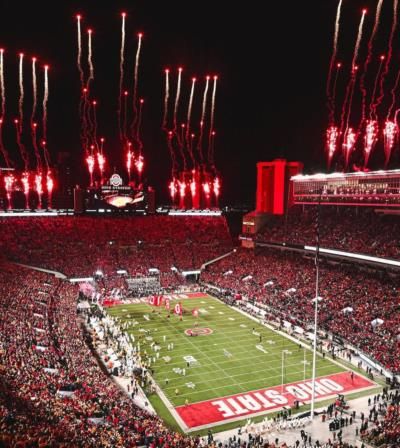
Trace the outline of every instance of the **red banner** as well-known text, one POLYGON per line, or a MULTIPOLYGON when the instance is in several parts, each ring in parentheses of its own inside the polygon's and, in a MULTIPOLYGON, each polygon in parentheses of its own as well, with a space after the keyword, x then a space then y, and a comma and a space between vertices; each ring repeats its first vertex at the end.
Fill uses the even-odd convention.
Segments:
MULTIPOLYGON (((298 400, 300 405, 311 402, 312 386, 312 380, 307 380, 303 382, 297 382, 269 388, 196 403, 177 407, 176 411, 188 428, 196 428, 204 425, 217 424, 233 421, 278 410, 283 407, 293 407, 298 400)), ((355 373, 352 380, 350 372, 340 373, 317 378, 315 385, 315 396, 317 401, 335 397, 339 394, 344 394, 372 387, 377 384, 355 373)))

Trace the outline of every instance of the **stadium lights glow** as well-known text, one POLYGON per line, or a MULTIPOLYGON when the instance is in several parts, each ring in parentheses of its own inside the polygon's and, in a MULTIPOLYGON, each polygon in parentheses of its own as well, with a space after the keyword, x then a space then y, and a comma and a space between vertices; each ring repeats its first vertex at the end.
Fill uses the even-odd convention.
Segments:
POLYGON ((352 173, 334 172, 336 173, 319 173, 307 175, 302 174, 298 174, 290 178, 294 181, 315 180, 319 180, 328 179, 326 180, 337 178, 342 178, 347 177, 345 178, 372 176, 370 177, 386 175, 385 176, 393 174, 397 175, 400 173, 400 169, 396 169, 392 170, 380 170, 368 172, 361 171, 352 173))
MULTIPOLYGON (((389 265, 393 266, 400 267, 400 262, 394 260, 359 254, 350 253, 336 250, 320 248, 319 251, 321 253, 336 255, 344 257, 366 261, 370 261, 378 264, 385 265, 389 265)), ((315 252, 317 247, 313 246, 304 246, 305 251, 306 250, 315 252)))
POLYGON ((199 275, 201 271, 199 270, 192 270, 188 271, 182 271, 182 275, 184 276, 191 275, 199 275))
POLYGON ((56 212, 45 211, 41 212, 0 212, 0 217, 10 217, 8 218, 16 217, 33 217, 31 216, 38 217, 44 217, 42 216, 51 217, 55 217, 60 215, 60 213, 56 212))
POLYGON ((220 210, 216 210, 212 211, 207 210, 201 211, 203 210, 191 211, 181 211, 178 210, 174 211, 170 211, 169 214, 171 216, 221 216, 222 212, 220 210))
POLYGON ((88 282, 93 281, 93 277, 83 277, 81 278, 71 278, 68 280, 72 283, 88 282))

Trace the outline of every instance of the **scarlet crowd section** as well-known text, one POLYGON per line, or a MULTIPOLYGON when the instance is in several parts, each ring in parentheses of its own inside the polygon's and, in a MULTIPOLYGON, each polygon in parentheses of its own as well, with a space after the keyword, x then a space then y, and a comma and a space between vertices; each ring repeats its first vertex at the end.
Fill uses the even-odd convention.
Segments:
POLYGON ((232 242, 226 222, 223 217, 196 217, 138 216, 133 219, 98 217, 17 218, 0 218, 0 252, 5 253, 9 259, 28 264, 58 271, 68 276, 89 276, 99 269, 106 275, 115 274, 117 269, 126 269, 129 275, 147 274, 150 267, 160 269, 162 286, 166 286, 177 279, 171 273, 171 267, 175 267, 179 270, 199 269, 204 262, 232 250, 232 242))
MULTIPOLYGON (((342 337, 373 357, 385 367, 394 372, 400 373, 400 345, 396 338, 400 328, 399 297, 400 280, 383 276, 379 277, 370 273, 361 272, 354 268, 321 263, 319 292, 322 299, 319 308, 319 323, 320 327, 342 337), (374 326, 371 322, 380 318, 384 323, 374 326), (352 312, 344 310, 352 307, 352 312)), ((275 320, 284 320, 304 328, 314 325, 314 304, 311 299, 315 296, 315 266, 314 259, 308 259, 294 254, 278 252, 259 248, 257 253, 246 250, 237 251, 235 256, 225 258, 211 266, 202 276, 203 281, 228 291, 232 295, 239 294, 257 302, 268 305, 271 318, 275 320)))
POLYGON ((18 446, 23 447, 32 446, 77 446, 94 447, 105 446, 124 447, 128 446, 181 447, 195 446, 197 442, 194 438, 190 439, 167 429, 160 419, 133 405, 132 401, 112 382, 106 378, 86 343, 81 323, 76 314, 76 287, 44 274, 1 263, 0 290, 0 332, 2 336, 0 350, 1 379, 0 384, 0 445, 5 447, 18 446))
MULTIPOLYGON (((400 255, 400 247, 397 236, 400 232, 400 215, 387 215, 378 213, 367 207, 332 207, 321 206, 319 212, 320 245, 324 248, 336 249, 354 253, 362 253, 381 257, 398 259, 400 255)), ((302 245, 315 245, 315 238, 316 206, 305 207, 295 206, 288 211, 287 215, 271 218, 256 239, 261 242, 290 243, 302 245)))

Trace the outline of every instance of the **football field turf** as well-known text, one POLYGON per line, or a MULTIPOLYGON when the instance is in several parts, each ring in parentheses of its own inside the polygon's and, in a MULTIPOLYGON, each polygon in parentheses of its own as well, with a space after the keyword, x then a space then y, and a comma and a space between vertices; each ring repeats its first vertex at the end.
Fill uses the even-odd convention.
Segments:
MULTIPOLYGON (((127 331, 135 337, 134 346, 140 341, 140 350, 142 357, 151 356, 152 360, 151 367, 154 371, 154 379, 168 400, 174 408, 184 408, 191 404, 227 397, 273 387, 278 391, 283 391, 282 385, 310 380, 312 376, 312 352, 232 308, 214 298, 204 295, 203 297, 180 300, 171 300, 171 313, 168 319, 168 312, 164 306, 156 307, 146 303, 118 305, 107 309, 108 314, 119 317, 120 322, 129 321, 135 323, 127 331), (182 320, 172 312, 174 305, 180 301, 184 310, 182 320), (187 335, 189 329, 206 334, 197 336, 187 335), (152 344, 160 347, 158 359, 152 344), (198 318, 192 315, 192 309, 199 309, 198 318)), ((316 377, 325 377, 342 372, 345 369, 318 355, 316 377)))

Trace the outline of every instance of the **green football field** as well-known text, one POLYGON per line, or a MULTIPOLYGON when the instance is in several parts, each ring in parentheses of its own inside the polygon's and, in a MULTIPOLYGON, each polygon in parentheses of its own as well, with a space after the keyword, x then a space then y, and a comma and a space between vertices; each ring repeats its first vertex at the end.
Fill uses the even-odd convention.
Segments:
MULTIPOLYGON (((282 385, 282 371, 284 384, 311 378, 312 366, 312 352, 258 323, 210 296, 205 296, 201 298, 180 300, 184 310, 182 321, 171 312, 169 319, 165 307, 154 307, 145 303, 114 306, 106 310, 110 315, 119 317, 120 322, 131 321, 135 323, 127 331, 134 335, 136 345, 139 340, 142 357, 151 356, 155 380, 173 406, 183 405, 186 400, 192 403, 274 386, 282 385), (184 330, 209 328, 213 333, 203 336, 188 336, 184 330), (154 343, 160 346, 159 357, 150 345, 154 343), (192 315, 194 307, 200 310, 197 318, 192 315), (178 369, 185 369, 185 374, 179 373, 178 369), (173 349, 168 350, 168 344, 173 344, 173 349), (187 367, 187 358, 192 362, 187 367)), ((317 356, 317 377, 340 372, 345 370, 328 360, 317 356)), ((171 311, 178 301, 171 300, 171 311)))

